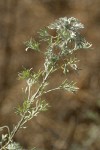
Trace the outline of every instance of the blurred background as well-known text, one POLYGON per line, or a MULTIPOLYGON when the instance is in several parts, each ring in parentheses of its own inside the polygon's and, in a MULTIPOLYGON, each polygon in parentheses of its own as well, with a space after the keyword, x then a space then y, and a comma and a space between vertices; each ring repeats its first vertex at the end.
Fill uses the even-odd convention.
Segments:
MULTIPOLYGON (((43 61, 41 56, 31 51, 25 53, 25 46, 23 43, 28 40, 32 37, 36 37, 37 31, 41 28, 48 25, 60 17, 74 17, 79 19, 85 26, 83 33, 88 41, 93 44, 93 48, 89 50, 82 50, 77 53, 78 58, 81 60, 79 63, 80 68, 82 68, 78 75, 74 73, 73 78, 77 83, 80 89, 77 94, 73 94, 62 92, 54 92, 46 96, 47 101, 51 106, 48 111, 40 114, 26 125, 29 127, 25 130, 20 130, 18 134, 16 134, 14 140, 22 145, 24 149, 28 150, 33 147, 37 147, 40 150, 100 150, 100 0, 0 0, 0 126, 7 125, 12 129, 14 124, 16 124, 19 118, 14 112, 14 107, 16 107, 20 102, 21 104, 23 95, 22 92, 22 88, 25 82, 17 80, 17 74, 22 70, 22 66, 29 68, 34 68, 32 69, 37 70, 43 66, 41 66, 43 61)), ((56 78, 53 78, 51 82, 54 84, 59 80, 63 78, 59 73, 56 78)))

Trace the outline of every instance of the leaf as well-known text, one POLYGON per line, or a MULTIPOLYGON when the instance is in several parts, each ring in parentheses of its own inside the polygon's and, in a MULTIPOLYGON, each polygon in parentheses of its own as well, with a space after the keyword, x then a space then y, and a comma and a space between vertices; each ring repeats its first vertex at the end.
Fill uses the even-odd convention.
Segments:
POLYGON ((25 69, 19 73, 18 72, 18 77, 19 81, 21 79, 27 79, 31 76, 31 72, 32 68, 30 69, 23 68, 25 69))
POLYGON ((39 33, 39 36, 41 40, 46 41, 50 40, 51 36, 48 32, 46 27, 42 29, 39 29, 41 30, 37 33, 39 33))
POLYGON ((40 44, 38 42, 31 38, 30 40, 25 42, 26 48, 26 52, 29 48, 35 50, 36 51, 40 51, 39 46, 40 44))
POLYGON ((66 90, 66 91, 74 93, 78 91, 76 90, 80 89, 74 85, 76 85, 76 83, 72 81, 70 82, 66 79, 67 80, 63 81, 60 87, 60 89, 66 90))

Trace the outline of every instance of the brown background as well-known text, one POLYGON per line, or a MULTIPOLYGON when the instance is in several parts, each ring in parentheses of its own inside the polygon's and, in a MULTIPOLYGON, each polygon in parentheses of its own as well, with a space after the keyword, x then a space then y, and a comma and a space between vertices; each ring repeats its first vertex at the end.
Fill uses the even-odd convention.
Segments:
MULTIPOLYGON (((28 150, 32 147, 36 146, 41 150, 100 150, 100 0, 0 0, 0 126, 4 125, 8 125, 12 129, 13 125, 17 123, 18 117, 14 113, 14 109, 22 100, 22 87, 24 87, 24 82, 17 80, 17 73, 22 70, 22 66, 29 68, 33 67, 35 71, 40 68, 42 63, 42 59, 40 55, 38 56, 37 54, 30 51, 27 54, 25 51, 25 47, 23 43, 31 37, 35 37, 38 30, 43 27, 47 25, 60 17, 76 17, 85 25, 84 34, 88 40, 93 44, 93 49, 87 51, 85 50, 78 52, 78 56, 81 61, 79 65, 82 69, 79 74, 80 75, 73 74, 73 78, 77 81, 80 88, 79 92, 75 95, 63 92, 55 93, 46 96, 47 101, 49 102, 51 106, 48 111, 40 114, 35 118, 27 124, 28 128, 25 130, 21 130, 15 137, 15 141, 21 144, 24 148, 28 150)), ((59 80, 63 78, 59 73, 58 75, 50 81, 54 84, 59 80)))

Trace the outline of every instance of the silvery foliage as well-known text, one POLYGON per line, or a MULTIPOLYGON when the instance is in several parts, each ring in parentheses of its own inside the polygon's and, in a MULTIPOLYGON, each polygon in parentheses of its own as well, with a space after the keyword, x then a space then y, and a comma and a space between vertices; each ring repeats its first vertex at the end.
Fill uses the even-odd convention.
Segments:
POLYGON ((2 136, 0 144, 1 144, 1 150, 6 149, 13 147, 17 148, 19 145, 14 142, 13 138, 18 131, 22 128, 26 128, 25 123, 26 123, 34 117, 38 115, 41 111, 46 111, 49 106, 49 105, 41 96, 47 93, 57 90, 63 90, 74 93, 78 91, 78 87, 76 87, 76 83, 67 79, 67 76, 70 71, 71 70, 78 71, 79 69, 77 65, 79 61, 74 54, 76 55, 76 51, 82 49, 86 49, 91 47, 91 44, 87 42, 83 36, 81 35, 79 31, 84 28, 83 24, 79 22, 79 20, 73 17, 69 18, 65 17, 57 20, 53 23, 43 29, 42 28, 39 32, 39 42, 31 38, 29 41, 25 42, 26 46, 26 52, 30 49, 34 50, 43 54, 44 62, 43 67, 44 65, 44 70, 40 70, 36 72, 32 71, 35 69, 28 69, 24 68, 22 72, 19 73, 18 78, 26 81, 26 86, 23 90, 25 97, 23 101, 23 104, 18 106, 16 109, 16 114, 20 116, 20 119, 18 123, 13 128, 11 132, 9 128, 10 127, 6 126, 0 128, 2 130, 7 127, 8 133, 4 135, 2 135, 2 136), (52 89, 48 89, 48 84, 50 84, 48 80, 49 76, 53 76, 51 75, 59 69, 66 78, 65 80, 61 82, 58 86, 52 89), (46 43, 45 51, 41 50, 41 42, 46 43), (37 89, 34 93, 33 89, 32 91, 34 85, 35 87, 36 85, 37 89))

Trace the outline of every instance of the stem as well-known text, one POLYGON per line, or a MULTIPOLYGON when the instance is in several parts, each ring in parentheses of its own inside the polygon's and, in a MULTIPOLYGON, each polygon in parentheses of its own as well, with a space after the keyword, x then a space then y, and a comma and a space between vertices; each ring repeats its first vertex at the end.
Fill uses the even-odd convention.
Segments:
POLYGON ((1 132, 4 128, 7 128, 8 132, 8 135, 10 135, 10 130, 8 126, 2 126, 4 127, 0 127, 1 132))
POLYGON ((28 91, 29 89, 28 96, 28 101, 30 98, 30 93, 31 87, 29 85, 28 91))
POLYGON ((12 140, 15 134, 16 134, 20 127, 22 122, 23 122, 24 118, 26 113, 24 115, 18 123, 14 128, 9 137, 8 141, 0 150, 5 150, 8 145, 12 140))
MULTIPOLYGON (((23 120, 25 119, 25 116, 28 110, 27 109, 24 113, 24 114, 21 119, 18 123, 14 128, 9 137, 8 141, 0 150, 4 150, 7 149, 8 144, 10 143, 15 135, 18 131, 22 125, 23 125, 27 122, 29 121, 27 120, 28 121, 23 120)), ((47 79, 49 75, 52 71, 52 67, 51 70, 47 73, 46 74, 41 84, 34 95, 31 97, 30 102, 30 107, 33 102, 34 100, 35 99, 40 96, 42 95, 39 95, 38 97, 38 95, 40 91, 47 79)), ((30 96, 30 89, 29 87, 28 99, 30 96)))
POLYGON ((39 92, 40 92, 40 91, 46 81, 49 75, 51 72, 52 71, 52 67, 51 70, 45 76, 43 80, 43 81, 39 87, 36 93, 31 97, 31 99, 30 99, 30 103, 33 103, 33 102, 35 98, 39 97, 39 96, 41 96, 42 94, 38 95, 39 92), (38 95, 38 96, 37 95, 38 95))
POLYGON ((61 89, 59 88, 61 87, 56 87, 58 88, 51 89, 44 92, 44 94, 46 94, 53 91, 61 89))

